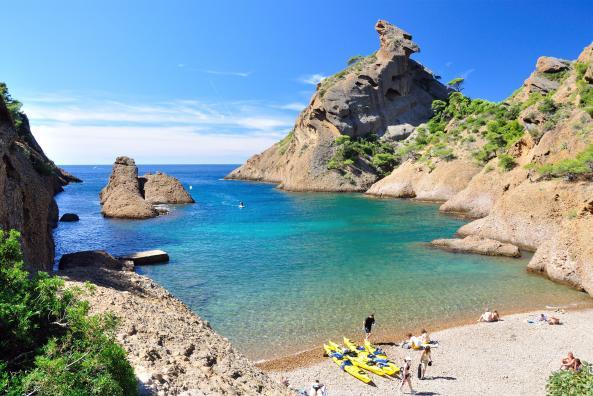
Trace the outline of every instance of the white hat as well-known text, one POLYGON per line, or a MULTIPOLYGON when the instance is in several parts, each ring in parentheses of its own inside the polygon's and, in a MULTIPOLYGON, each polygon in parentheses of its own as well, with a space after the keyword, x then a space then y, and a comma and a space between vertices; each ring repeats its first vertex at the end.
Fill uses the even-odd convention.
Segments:
POLYGON ((404 360, 407 361, 412 361, 411 357, 410 356, 406 356, 404 360))

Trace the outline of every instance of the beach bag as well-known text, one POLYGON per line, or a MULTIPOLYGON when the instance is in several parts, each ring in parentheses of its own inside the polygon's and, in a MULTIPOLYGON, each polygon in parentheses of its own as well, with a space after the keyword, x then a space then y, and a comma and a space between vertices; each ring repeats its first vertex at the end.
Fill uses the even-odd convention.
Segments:
POLYGON ((419 379, 422 378, 422 364, 419 364, 417 370, 417 376, 419 379))

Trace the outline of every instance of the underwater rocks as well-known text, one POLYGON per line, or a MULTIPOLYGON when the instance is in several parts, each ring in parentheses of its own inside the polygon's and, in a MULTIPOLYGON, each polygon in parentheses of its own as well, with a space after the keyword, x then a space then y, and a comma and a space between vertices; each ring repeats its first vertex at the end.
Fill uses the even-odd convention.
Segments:
POLYGON ((432 241, 431 246, 454 252, 463 253, 471 253, 492 256, 521 257, 521 254, 519 248, 513 244, 504 243, 494 240, 477 236, 469 236, 462 239, 437 239, 432 241))

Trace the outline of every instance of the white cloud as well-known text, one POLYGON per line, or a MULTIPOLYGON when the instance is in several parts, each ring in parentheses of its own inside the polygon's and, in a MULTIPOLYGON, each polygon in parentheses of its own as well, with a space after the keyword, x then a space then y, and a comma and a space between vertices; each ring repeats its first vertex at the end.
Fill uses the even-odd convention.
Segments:
POLYGON ((474 72, 477 70, 475 68, 471 68, 465 71, 460 74, 460 77, 466 79, 474 72))
POLYGON ((235 76, 242 77, 246 77, 250 76, 253 72, 244 72, 224 71, 208 70, 204 70, 202 71, 209 74, 218 75, 235 76))
POLYGON ((309 75, 303 76, 299 79, 302 83, 316 85, 320 82, 327 77, 320 74, 311 74, 313 75, 309 75))
MULTIPOLYGON (((302 111, 306 106, 306 104, 298 102, 291 102, 293 103, 289 103, 282 105, 275 106, 277 107, 277 108, 286 110, 297 111, 302 111)), ((308 95, 310 95, 310 92, 308 92, 308 95)))
POLYGON ((207 103, 196 100, 176 100, 164 102, 129 102, 89 99, 80 94, 81 99, 73 103, 59 103, 27 102, 23 109, 29 116, 34 134, 46 152, 56 163, 67 164, 111 163, 117 155, 129 155, 144 163, 235 163, 243 161, 252 155, 261 152, 286 134, 294 122, 294 112, 288 111, 281 106, 256 102, 207 103))

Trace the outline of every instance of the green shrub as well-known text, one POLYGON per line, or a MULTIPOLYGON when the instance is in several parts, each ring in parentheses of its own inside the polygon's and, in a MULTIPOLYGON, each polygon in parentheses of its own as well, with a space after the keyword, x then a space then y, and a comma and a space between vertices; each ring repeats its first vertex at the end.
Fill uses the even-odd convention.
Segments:
POLYGON ((12 97, 9 92, 7 86, 4 82, 0 82, 0 96, 4 101, 9 112, 11 116, 15 129, 19 130, 23 122, 23 117, 24 115, 21 111, 22 103, 12 97))
POLYGON ((349 66, 354 64, 364 59, 364 56, 359 55, 355 55, 355 56, 350 57, 347 62, 348 67, 349 66))
POLYGON ((583 62, 576 62, 574 66, 575 68, 577 80, 579 80, 583 79, 584 76, 588 67, 588 64, 583 62))
POLYGON ((583 152, 579 153, 574 159, 566 159, 553 164, 546 164, 536 168, 538 172, 547 177, 554 177, 573 176, 581 174, 593 173, 593 144, 586 148, 583 152))
POLYGON ((500 154, 498 157, 498 164, 500 168, 506 171, 508 171, 514 168, 516 164, 514 157, 508 154, 500 154))
POLYGON ((349 135, 340 135, 335 141, 337 148, 336 152, 332 158, 327 162, 327 169, 344 169, 354 164, 359 160, 366 160, 380 175, 384 175, 390 172, 399 162, 399 157, 395 155, 393 146, 387 143, 381 142, 375 134, 370 134, 364 137, 351 138, 349 135))
POLYGON ((557 109, 557 107, 550 95, 547 95, 538 106, 538 110, 546 114, 553 114, 557 109))
POLYGON ((288 148, 294 137, 294 129, 293 129, 279 142, 278 143, 278 149, 281 155, 285 154, 285 153, 288 148))
POLYGON ((63 280, 43 272, 31 274, 24 270, 18 232, 13 230, 8 233, 0 231, 0 319, 0 394, 81 395, 133 395, 137 393, 136 382, 133 370, 126 358, 125 351, 114 341, 117 319, 110 314, 89 316, 89 303, 78 299, 78 291, 64 288, 63 280))
POLYGON ((582 362, 582 369, 578 372, 570 370, 560 370, 552 373, 549 378, 546 386, 547 394, 550 396, 570 396, 593 395, 593 366, 586 362, 582 362))

